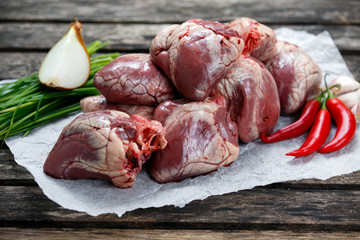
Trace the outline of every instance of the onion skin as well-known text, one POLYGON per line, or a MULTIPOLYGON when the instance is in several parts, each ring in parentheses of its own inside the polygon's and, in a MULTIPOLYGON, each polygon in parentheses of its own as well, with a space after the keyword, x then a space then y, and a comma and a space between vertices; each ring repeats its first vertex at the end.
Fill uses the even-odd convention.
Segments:
POLYGON ((67 32, 50 50, 42 63, 39 72, 39 79, 42 84, 48 87, 60 90, 71 90, 80 87, 87 82, 90 75, 90 70, 91 66, 90 57, 86 49, 81 32, 82 24, 76 19, 70 26, 67 32), (69 59, 75 59, 72 63, 69 59), (78 50, 80 46, 83 50, 78 50), (86 59, 87 62, 82 62, 86 59))
POLYGON ((77 20, 79 19, 75 19, 75 20, 72 24, 71 22, 70 28, 72 28, 73 27, 76 31, 76 36, 79 42, 82 46, 84 50, 87 54, 88 58, 89 69, 89 73, 87 77, 87 79, 89 78, 90 74, 91 63, 90 56, 87 50, 81 33, 82 31, 81 26, 82 28, 82 24, 77 20))

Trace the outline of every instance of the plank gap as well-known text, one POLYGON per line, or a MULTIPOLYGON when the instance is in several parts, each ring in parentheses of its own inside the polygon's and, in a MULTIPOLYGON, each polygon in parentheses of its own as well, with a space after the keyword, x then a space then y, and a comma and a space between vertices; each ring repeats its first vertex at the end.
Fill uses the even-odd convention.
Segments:
POLYGON ((33 180, 35 179, 1 179, 0 182, 0 186, 35 186, 35 187, 39 185, 33 180))
POLYGON ((223 231, 217 230, 197 230, 175 229, 171 230, 133 229, 95 229, 91 228, 87 229, 71 228, 44 228, 40 229, 30 228, 1 228, 2 237, 6 239, 66 239, 66 237, 80 239, 120 239, 188 239, 210 240, 225 239, 240 239, 244 238, 249 239, 312 239, 316 238, 325 239, 350 239, 357 238, 359 233, 355 231, 343 232, 345 231, 278 231, 272 230, 262 231, 232 230, 227 230, 223 231))
MULTIPOLYGON (((296 182, 292 183, 284 182, 279 183, 273 183, 268 185, 262 186, 256 186, 251 189, 258 189, 263 190, 267 189, 288 190, 307 190, 326 191, 330 190, 349 191, 347 190, 356 191, 360 191, 360 184, 336 184, 328 183, 330 184, 312 183, 308 183, 296 182)), ((38 185, 34 179, 0 179, 0 186, 27 186, 38 187, 38 185)), ((244 189, 247 190, 249 189, 244 189)))
POLYGON ((326 191, 331 190, 345 190, 343 191, 349 190, 360 191, 360 185, 358 184, 336 184, 328 183, 330 184, 313 183, 293 182, 294 183, 288 182, 281 182, 279 183, 273 183, 268 185, 255 187, 254 189, 279 189, 300 190, 322 190, 326 191))
POLYGON ((353 224, 327 224, 305 223, 270 223, 244 222, 224 223, 220 224, 211 222, 160 222, 136 222, 136 224, 129 222, 122 222, 104 221, 100 222, 84 221, 76 222, 78 221, 2 221, 0 223, 0 228, 7 228, 11 227, 24 228, 35 228, 39 229, 54 228, 71 228, 84 229, 88 228, 97 229, 148 229, 150 228, 154 230, 211 230, 215 231, 238 230, 251 230, 264 231, 268 230, 283 231, 298 231, 302 232, 325 231, 329 232, 360 231, 360 225, 355 223, 353 224))

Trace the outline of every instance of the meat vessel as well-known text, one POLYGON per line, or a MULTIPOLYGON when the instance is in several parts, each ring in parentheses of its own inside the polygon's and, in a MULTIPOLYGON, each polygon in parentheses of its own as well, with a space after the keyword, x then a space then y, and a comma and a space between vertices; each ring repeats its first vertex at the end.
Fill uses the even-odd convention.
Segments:
POLYGON ((239 18, 229 23, 229 26, 236 30, 244 41, 245 43, 243 54, 249 54, 253 57, 261 61, 264 61, 272 57, 275 52, 274 47, 277 41, 276 34, 272 29, 265 25, 260 23, 253 19, 244 17, 243 18, 239 18))

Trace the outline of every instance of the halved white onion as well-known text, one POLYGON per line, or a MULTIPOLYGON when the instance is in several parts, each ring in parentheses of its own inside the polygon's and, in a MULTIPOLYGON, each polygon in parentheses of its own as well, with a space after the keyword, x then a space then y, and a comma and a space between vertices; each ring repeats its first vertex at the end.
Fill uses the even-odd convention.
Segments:
POLYGON ((44 59, 39 70, 39 79, 41 83, 53 88, 64 89, 73 89, 82 86, 88 79, 90 72, 90 58, 85 46, 81 33, 81 23, 77 20, 71 24, 70 28, 66 34, 53 46, 44 59))

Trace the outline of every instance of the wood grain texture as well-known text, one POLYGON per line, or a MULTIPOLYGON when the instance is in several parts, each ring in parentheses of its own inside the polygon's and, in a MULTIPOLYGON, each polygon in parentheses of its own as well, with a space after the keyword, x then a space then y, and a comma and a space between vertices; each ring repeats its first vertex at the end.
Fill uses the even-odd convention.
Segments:
MULTIPOLYGON (((313 189, 348 190, 360 190, 360 171, 333 177, 326 180, 312 179, 305 179, 298 181, 289 181, 285 182, 275 183, 265 186, 255 187, 258 189, 313 189)), ((33 176, 23 167, 16 163, 10 150, 8 149, 0 149, 0 186, 36 186, 33 176)))
POLYGON ((0 149, 0 185, 36 185, 31 174, 23 167, 19 165, 16 163, 12 154, 9 149, 0 149))
POLYGON ((357 203, 360 196, 360 191, 350 191, 293 190, 263 189, 246 190, 220 196, 212 196, 202 201, 194 201, 182 208, 170 207, 139 209, 125 214, 120 218, 112 214, 104 214, 96 217, 92 217, 84 213, 64 209, 48 199, 42 193, 38 187, 18 187, 0 186, 0 213, 1 211, 0 222, 4 228, 16 222, 20 228, 24 224, 28 227, 88 227, 95 226, 99 228, 138 228, 171 229, 181 228, 192 229, 223 230, 227 229, 246 230, 254 229, 265 230, 269 229, 278 230, 289 230, 334 231, 340 228, 344 231, 360 230, 360 207, 357 203))
POLYGON ((213 230, 178 230, 170 229, 172 230, 128 229, 76 229, 72 228, 58 229, 41 229, 27 228, 23 229, 13 227, 15 228, 0 228, 0 238, 4 240, 11 240, 15 239, 20 240, 24 239, 29 240, 35 239, 40 240, 46 240, 50 239, 54 240, 59 239, 76 239, 83 240, 100 239, 104 240, 111 239, 126 239, 130 240, 134 239, 163 240, 175 239, 190 240, 209 240, 232 239, 254 239, 261 240, 270 239, 287 240, 300 239, 304 240, 309 239, 326 239, 330 240, 335 239, 360 239, 359 232, 303 232, 281 231, 249 231, 229 230, 225 231, 213 230))
MULTIPOLYGON (((202 201, 194 201, 181 208, 170 206, 155 208, 139 209, 126 213, 120 218, 114 214, 104 214, 93 218, 85 213, 65 209, 47 198, 26 169, 16 164, 10 151, 6 147, 0 150, 0 239, 208 239, 360 239, 360 171, 335 177, 325 180, 309 179, 276 183, 251 189, 218 196, 212 196, 202 201)), ((35 0, 1 0, 0 8, 0 79, 19 78, 37 71, 43 58, 52 45, 65 34, 71 21, 76 17, 83 23, 83 32, 86 44, 96 39, 112 42, 101 51, 106 52, 118 51, 122 54, 137 52, 148 52, 151 41, 157 32, 170 24, 183 22, 194 17, 224 22, 232 20, 237 17, 251 17, 275 29, 284 26, 317 34, 325 30, 330 33, 341 52, 351 72, 360 81, 360 1, 356 0, 227 0, 184 0, 180 1, 162 0, 111 0, 107 1, 91 0, 55 0, 51 1, 35 0)))
MULTIPOLYGON (((40 66, 42 60, 45 56, 45 53, 30 52, 22 53, 0 53, 0 79, 14 79, 23 77, 35 72, 37 72, 40 66)), ((342 55, 349 69, 356 79, 360 80, 360 55, 342 55)), ((119 54, 126 54, 124 51, 119 54)))
POLYGON ((360 81, 360 55, 347 55, 343 56, 346 63, 350 71, 354 76, 354 78, 360 81))
MULTIPOLYGON (((46 53, 38 52, 0 52, 0 79, 15 79, 23 77, 35 72, 37 72, 46 53)), ((343 57, 350 71, 354 75, 355 79, 360 80, 360 55, 344 54, 343 57)), ((120 55, 130 53, 128 52, 120 52, 120 55)))
POLYGON ((42 61, 45 56, 45 53, 7 53, 0 53, 0 79, 17 79, 31 74, 38 71, 40 67, 42 61))
POLYGON ((304 1, 290 0, 275 0, 271 1, 261 0, 230 0, 226 1, 220 0, 198 1, 189 0, 175 1, 164 0, 110 1, 99 1, 95 0, 87 1, 81 1, 61 0, 44 2, 36 0, 2 0, 0 3, 0 20, 5 21, 70 21, 76 16, 80 21, 99 22, 154 22, 161 23, 186 21, 188 19, 199 18, 223 21, 231 20, 232 18, 245 16, 255 18, 263 22, 290 23, 343 23, 347 24, 360 22, 360 18, 357 12, 359 8, 359 1, 355 0, 344 0, 332 1, 316 0, 312 1, 308 0, 304 1))
MULTIPOLYGON (((159 31, 170 24, 114 24, 104 23, 102 24, 86 23, 83 26, 83 34, 85 42, 89 43, 95 40, 105 41, 109 40, 110 44, 103 49, 108 51, 143 52, 148 52, 152 40, 159 31)), ((6 23, 0 24, 0 51, 41 51, 46 52, 65 34, 68 29, 70 22, 68 23, 6 23)), ((340 51, 345 51, 350 52, 352 51, 360 53, 360 42, 358 38, 360 35, 360 25, 298 25, 294 26, 290 25, 268 25, 274 29, 282 27, 289 27, 296 30, 304 30, 314 34, 318 34, 324 31, 328 31, 331 35, 340 51)))

